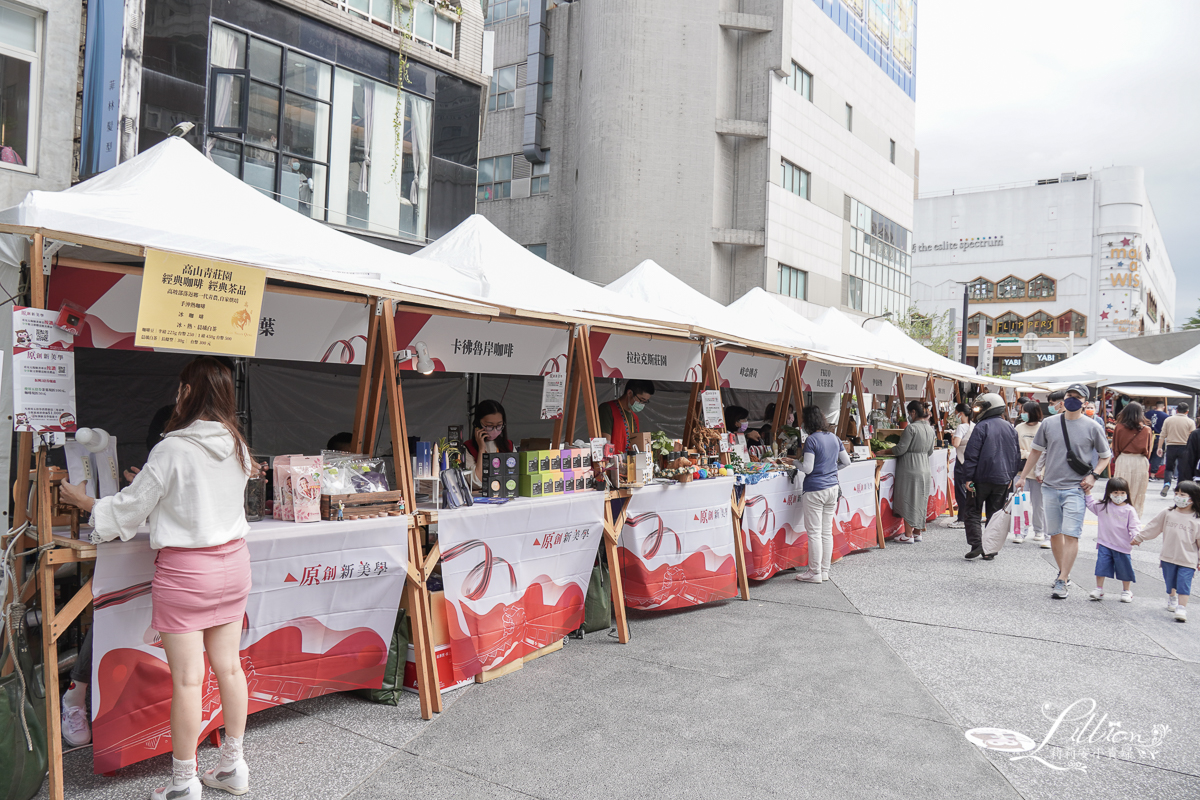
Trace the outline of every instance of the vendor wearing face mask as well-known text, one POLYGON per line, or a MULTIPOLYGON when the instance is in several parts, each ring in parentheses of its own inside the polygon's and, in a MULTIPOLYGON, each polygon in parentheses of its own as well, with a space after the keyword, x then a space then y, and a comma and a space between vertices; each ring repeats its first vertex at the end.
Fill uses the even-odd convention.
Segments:
POLYGON ((625 453, 632 437, 641 432, 639 415, 655 392, 653 383, 646 380, 633 379, 626 382, 621 398, 600 404, 598 409, 601 435, 609 440, 617 453, 625 453))
POLYGON ((505 410, 499 402, 490 399, 481 401, 477 404, 474 411, 473 438, 465 444, 465 466, 471 477, 472 488, 482 488, 482 469, 484 459, 480 458, 480 453, 514 452, 516 448, 508 436, 505 410))
MULTIPOLYGON (((764 425, 758 429, 760 443, 765 446, 771 446, 775 441, 773 429, 776 409, 776 403, 769 403, 765 408, 763 417, 765 421, 764 425)), ((796 427, 796 420, 794 407, 789 404, 786 416, 783 421, 784 426, 790 428, 796 427)), ((796 445, 797 441, 795 437, 787 436, 781 432, 781 437, 786 437, 786 441, 781 447, 782 452, 788 452, 796 445)))

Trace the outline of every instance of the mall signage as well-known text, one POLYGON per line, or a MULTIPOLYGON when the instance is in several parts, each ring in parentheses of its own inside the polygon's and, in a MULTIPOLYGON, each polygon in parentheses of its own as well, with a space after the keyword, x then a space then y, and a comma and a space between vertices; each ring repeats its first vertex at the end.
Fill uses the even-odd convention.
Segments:
POLYGON ((937 244, 916 244, 916 252, 927 252, 957 250, 962 251, 985 247, 1004 247, 1004 236, 989 236, 987 237, 976 237, 960 239, 956 242, 947 240, 937 244))

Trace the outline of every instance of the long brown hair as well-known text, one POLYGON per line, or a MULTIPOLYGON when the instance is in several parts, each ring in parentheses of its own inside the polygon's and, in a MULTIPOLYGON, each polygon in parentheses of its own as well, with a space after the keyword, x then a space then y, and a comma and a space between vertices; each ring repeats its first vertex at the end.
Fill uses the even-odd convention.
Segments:
POLYGON ((1117 420, 1128 429, 1137 432, 1143 427, 1146 421, 1143 406, 1139 403, 1135 401, 1129 403, 1120 413, 1117 420))
POLYGON ((190 362, 180 374, 180 396, 165 428, 168 432, 183 429, 200 419, 221 422, 235 441, 235 452, 244 468, 248 460, 248 448, 237 421, 234 385, 230 370, 215 358, 208 356, 201 356, 190 362), (182 387, 189 387, 185 393, 182 387))

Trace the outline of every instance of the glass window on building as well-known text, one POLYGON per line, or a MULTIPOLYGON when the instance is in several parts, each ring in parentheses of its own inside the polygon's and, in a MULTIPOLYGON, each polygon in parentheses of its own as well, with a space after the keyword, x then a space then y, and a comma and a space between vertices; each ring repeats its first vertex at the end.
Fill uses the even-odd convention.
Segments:
POLYGON ((363 18, 396 32, 407 32, 415 39, 454 57, 458 22, 457 15, 450 12, 438 13, 433 0, 404 0, 399 4, 391 0, 324 0, 355 16, 363 18))
POLYGON ((1077 337, 1081 337, 1086 336, 1086 317, 1074 311, 1069 311, 1059 316, 1057 322, 1057 333, 1065 336, 1073 330, 1077 337))
POLYGON ((530 191, 531 195, 539 195, 548 194, 550 186, 549 181, 550 168, 549 163, 549 150, 544 151, 545 161, 540 164, 532 164, 532 171, 530 191))
POLYGON ((1056 294, 1056 282, 1052 279, 1044 275, 1040 275, 1029 282, 1027 292, 1028 299, 1053 299, 1056 294))
POLYGON ((32 173, 36 168, 36 152, 40 77, 40 64, 42 15, 0 2, 0 168, 32 173))
POLYGON ((494 111, 507 109, 514 107, 517 76, 517 65, 512 65, 494 70, 489 90, 488 111, 494 111))
POLYGON ((967 291, 970 300, 981 301, 989 301, 995 299, 995 284, 983 278, 979 278, 968 284, 967 291))
POLYGON ((396 126, 398 88, 335 67, 301 52, 221 25, 213 25, 210 39, 209 136, 204 147, 207 155, 217 164, 266 195, 307 216, 345 226, 363 228, 387 235, 425 241, 430 175, 432 101, 406 92, 400 93, 401 124, 396 126))
POLYGON ((1009 277, 997 283, 997 298, 1002 299, 1024 299, 1026 290, 1026 283, 1021 279, 1014 277, 1009 277))
POLYGON ((1044 312, 1040 311, 1026 317, 1025 322, 1025 332, 1043 336, 1054 333, 1054 318, 1044 312))
POLYGON ((779 264, 779 294, 802 300, 807 300, 807 272, 783 264, 779 264))
POLYGON ((491 0, 488 5, 485 23, 490 24, 504 21, 528 13, 528 0, 491 0))
POLYGON ((507 155, 479 160, 477 200, 482 201, 505 199, 511 197, 511 187, 513 155, 507 155))
POLYGON ((851 259, 844 272, 849 276, 862 281, 861 302, 857 301, 858 292, 847 291, 849 307, 869 314, 902 313, 908 309, 909 300, 908 255, 910 232, 856 200, 850 197, 848 213, 851 229, 851 259))
POLYGON ((781 184, 784 189, 805 199, 810 199, 810 173, 785 159, 781 159, 781 184))
POLYGON ((1157 302, 1153 295, 1154 294, 1147 293, 1146 306, 1146 315, 1154 322, 1158 322, 1158 309, 1157 302))
POLYGON ((788 77, 784 80, 785 84, 802 95, 806 99, 811 102, 812 100, 812 74, 793 61, 791 67, 791 72, 788 77))
POLYGON ((1013 312, 1008 312, 999 316, 995 320, 995 330, 997 335, 1004 336, 1021 336, 1024 332, 1024 320, 1020 315, 1013 312))
POLYGON ((543 259, 547 259, 547 244, 542 243, 540 244, 534 244, 526 245, 526 249, 543 259))
POLYGON ((984 322, 984 335, 994 335, 994 327, 992 318, 982 313, 977 313, 968 318, 967 328, 968 336, 979 336, 980 322, 984 322))

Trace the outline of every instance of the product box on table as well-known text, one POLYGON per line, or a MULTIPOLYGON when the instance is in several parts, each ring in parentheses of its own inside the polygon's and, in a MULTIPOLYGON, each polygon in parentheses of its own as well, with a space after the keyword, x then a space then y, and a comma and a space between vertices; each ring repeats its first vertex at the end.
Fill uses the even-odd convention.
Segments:
POLYGON ((527 452, 523 452, 519 454, 519 471, 521 475, 533 474, 540 472, 540 451, 531 451, 527 452))
POLYGON ((563 470, 562 474, 563 476, 563 493, 567 494, 574 493, 575 490, 574 485, 574 472, 571 470, 563 470))
POLYGON ((539 498, 543 496, 543 473, 537 473, 519 475, 518 494, 522 497, 526 497, 539 498))

